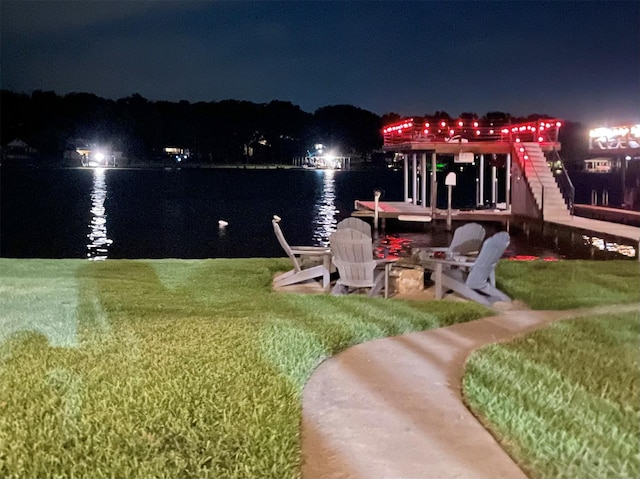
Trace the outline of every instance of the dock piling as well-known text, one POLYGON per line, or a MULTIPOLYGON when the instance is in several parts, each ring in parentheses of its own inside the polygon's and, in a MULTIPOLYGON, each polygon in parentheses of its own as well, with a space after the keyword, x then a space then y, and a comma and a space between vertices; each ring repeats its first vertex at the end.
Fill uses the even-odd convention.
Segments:
POLYGON ((377 234, 378 231, 379 213, 379 201, 382 193, 381 190, 376 189, 375 191, 374 189, 374 228, 377 234))

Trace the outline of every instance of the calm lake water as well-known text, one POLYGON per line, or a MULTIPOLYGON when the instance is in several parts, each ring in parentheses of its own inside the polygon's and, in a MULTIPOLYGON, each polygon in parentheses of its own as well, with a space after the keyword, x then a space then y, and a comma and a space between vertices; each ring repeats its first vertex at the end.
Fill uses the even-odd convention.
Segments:
MULTIPOLYGON (((326 244, 337 222, 351 215, 355 199, 372 199, 374 189, 382 189, 386 200, 402 201, 403 172, 385 171, 332 171, 328 170, 258 169, 35 169, 3 167, 0 171, 0 257, 20 258, 159 258, 280 257, 284 254, 273 233, 271 219, 275 213, 282 218, 282 229, 290 244, 307 245, 326 244), (224 228, 219 225, 220 219, 228 223, 224 228)), ((549 257, 584 258, 593 257, 594 249, 573 244, 555 243, 552 238, 533 234, 528 237, 513 229, 510 254, 524 254, 549 257)), ((398 237, 405 253, 412 247, 448 244, 451 234, 443 226, 389 224, 384 233, 398 237)), ((470 207, 474 202, 475 190, 460 183, 454 192, 454 207, 470 207)), ((503 228, 498 224, 486 224, 489 235, 503 228)), ((606 259, 620 256, 596 252, 595 257, 606 259)), ((438 205, 447 197, 443 186, 438 205)))

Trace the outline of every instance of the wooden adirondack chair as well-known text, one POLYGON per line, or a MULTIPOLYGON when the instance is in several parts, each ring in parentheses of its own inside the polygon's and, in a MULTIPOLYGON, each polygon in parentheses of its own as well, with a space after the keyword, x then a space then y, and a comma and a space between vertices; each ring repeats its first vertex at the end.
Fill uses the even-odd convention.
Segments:
POLYGON ((337 224, 337 230, 341 229, 348 228, 356 230, 361 232, 371 238, 372 236, 372 229, 370 224, 358 218, 354 217, 349 217, 344 219, 337 224))
POLYGON ((455 229, 454 235, 449 246, 443 247, 434 247, 425 249, 418 254, 421 261, 433 257, 436 253, 440 252, 442 257, 450 257, 456 255, 467 255, 479 252, 483 241, 486 235, 486 232, 483 226, 477 223, 467 223, 455 229))
POLYGON ((327 247, 307 246, 290 246, 286 240, 279 225, 281 218, 275 215, 272 221, 275 234, 280 244, 292 262, 294 269, 278 275, 272 280, 275 287, 285 286, 304 282, 322 277, 322 285, 325 292, 328 292, 330 285, 331 255, 331 249, 327 247), (322 259, 322 264, 303 269, 302 260, 306 257, 322 259))
POLYGON ((375 260, 373 256, 373 249, 372 238, 364 233, 350 228, 342 228, 335 231, 330 237, 330 241, 333 263, 338 270, 339 278, 332 290, 332 294, 347 294, 364 289, 369 289, 368 296, 375 296, 385 287, 385 297, 387 296, 388 278, 391 262, 383 260, 375 260), (385 266, 382 270, 376 269, 380 266, 385 266))
POLYGON ((504 253, 510 242, 509 234, 505 232, 499 232, 485 241, 475 261, 457 263, 455 268, 443 269, 441 281, 443 289, 452 290, 469 299, 485 305, 490 306, 498 301, 511 302, 510 298, 495 287, 495 266, 504 253))

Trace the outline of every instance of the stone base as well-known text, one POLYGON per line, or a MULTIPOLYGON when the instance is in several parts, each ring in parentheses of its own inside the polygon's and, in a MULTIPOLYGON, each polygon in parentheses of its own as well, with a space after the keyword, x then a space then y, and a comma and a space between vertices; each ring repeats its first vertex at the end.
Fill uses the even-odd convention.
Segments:
POLYGON ((424 290, 424 271, 420 266, 415 268, 393 268, 390 274, 389 280, 390 282, 390 290, 398 294, 405 294, 419 292, 424 290))

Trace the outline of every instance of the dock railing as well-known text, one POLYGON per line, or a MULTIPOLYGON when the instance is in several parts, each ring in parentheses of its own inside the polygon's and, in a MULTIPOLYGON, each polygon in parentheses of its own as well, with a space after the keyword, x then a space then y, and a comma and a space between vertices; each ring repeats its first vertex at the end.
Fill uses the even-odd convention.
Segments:
POLYGON ((575 188, 568 174, 560 156, 557 150, 555 149, 548 153, 549 157, 548 158, 550 162, 554 165, 552 173, 559 187, 564 200, 569 210, 570 215, 574 216, 575 192, 575 188), (556 166, 561 166, 558 168, 554 167, 556 166))
POLYGON ((561 122, 555 119, 542 119, 517 124, 497 125, 488 124, 480 120, 464 120, 422 118, 409 118, 384 127, 382 131, 385 146, 391 146, 406 143, 446 143, 456 140, 463 139, 469 142, 483 141, 504 142, 511 142, 520 141, 525 142, 556 143, 561 122))

